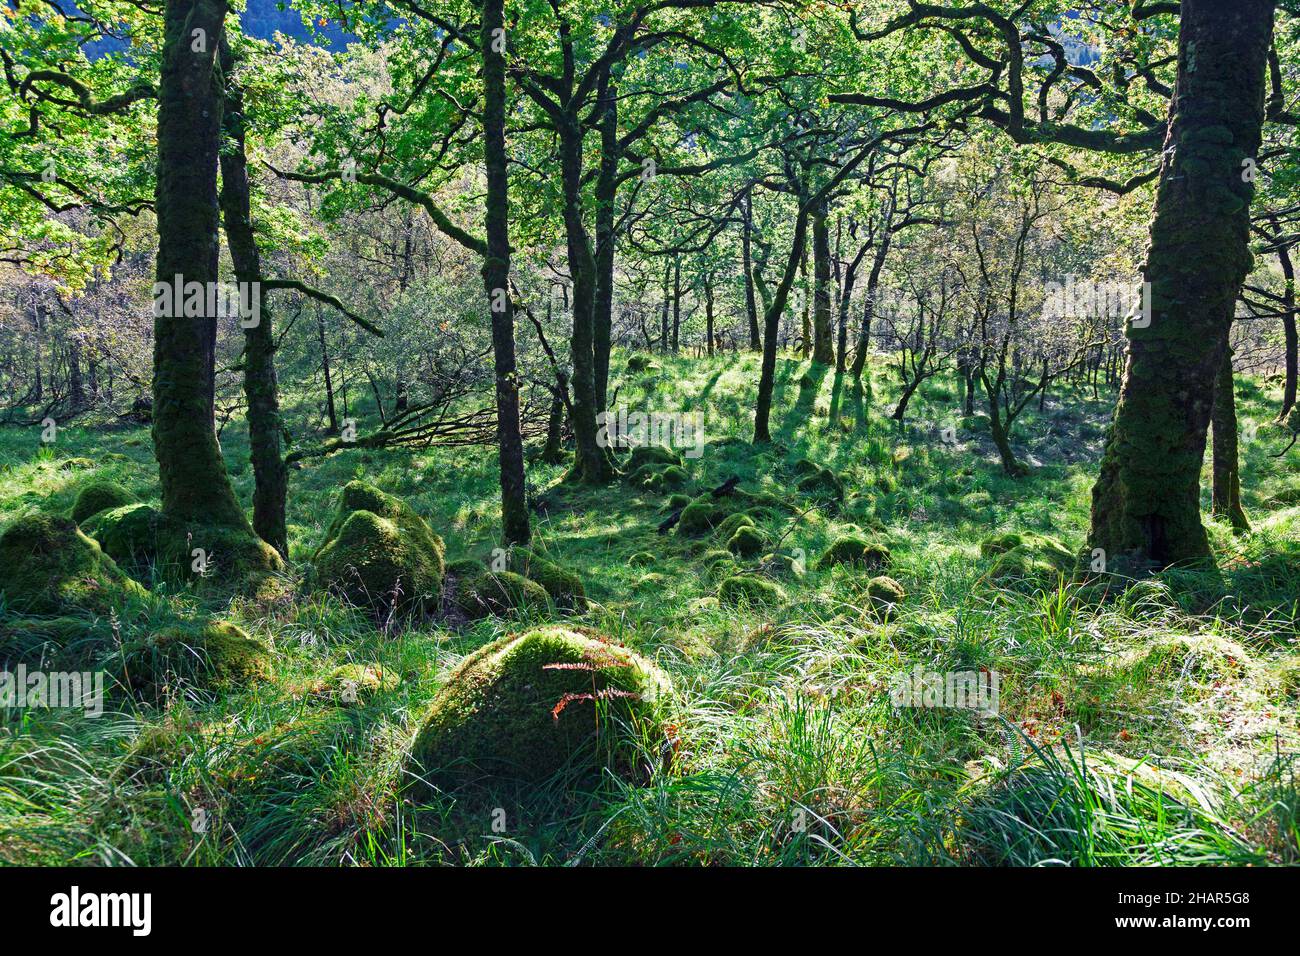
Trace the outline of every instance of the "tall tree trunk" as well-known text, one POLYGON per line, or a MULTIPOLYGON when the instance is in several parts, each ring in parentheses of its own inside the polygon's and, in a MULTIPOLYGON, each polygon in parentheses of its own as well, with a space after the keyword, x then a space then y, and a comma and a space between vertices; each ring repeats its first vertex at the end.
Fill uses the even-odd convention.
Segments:
MULTIPOLYGON (((156 269, 159 283, 215 283, 218 277, 218 228, 217 173, 222 115, 222 83, 217 54, 227 8, 224 0, 166 0, 157 128, 156 216, 159 241, 156 269)), ((157 306, 154 325, 153 439, 160 472, 163 512, 174 519, 247 529, 248 523, 237 501, 223 461, 214 426, 216 316, 188 317, 175 301, 172 309, 157 306)))
POLYGON ((749 324, 750 346, 753 351, 758 351, 762 348, 761 333, 759 325, 754 283, 751 247, 752 223, 752 193, 747 192, 745 196, 742 238, 742 258, 743 262, 746 311, 749 324))
POLYGON ((714 341, 715 337, 714 322, 714 295, 710 277, 706 274, 703 278, 703 289, 705 296, 706 330, 707 354, 711 357, 714 353, 714 341))
POLYGON ((882 271, 890 248, 890 235, 887 224, 882 230, 880 240, 876 248, 866 288, 862 324, 859 336, 858 346, 851 371, 855 381, 861 379, 870 345, 871 328, 882 271))
POLYGON ((812 214, 814 282, 813 345, 812 359, 816 364, 829 365, 834 362, 831 293, 831 259, 826 205, 822 202, 812 214))
POLYGON ((572 378, 572 401, 571 418, 576 444, 573 478, 586 483, 607 483, 615 474, 607 451, 599 446, 598 439, 594 360, 594 322, 596 263, 582 208, 582 163, 583 127, 580 117, 567 115, 558 125, 564 205, 564 218, 568 259, 573 286, 571 352, 572 378))
POLYGON ((1212 507, 1214 515, 1226 518, 1235 531, 1248 531, 1250 526, 1241 503, 1238 444, 1238 425, 1235 404, 1235 390, 1230 348, 1224 350, 1219 373, 1216 379, 1212 426, 1212 507))
POLYGON ((673 296, 671 341, 673 354, 677 354, 680 349, 681 301, 682 296, 680 259, 675 255, 673 265, 673 296))
MULTIPOLYGON (((1300 349, 1297 336, 1295 271, 1289 248, 1284 245, 1279 248, 1277 253, 1284 280, 1283 301, 1281 321, 1283 325, 1285 346, 1285 359, 1283 399, 1277 418, 1279 422, 1284 421, 1297 400, 1297 376, 1300 372, 1300 349)), ((1274 233, 1281 235, 1280 225, 1274 219, 1274 233)))
MULTIPOLYGON (((250 444, 250 460, 254 473, 253 530, 283 556, 288 556, 286 515, 287 469, 284 460, 271 310, 259 298, 258 311, 241 322, 244 327, 243 383, 248 409, 247 416, 250 444)), ((261 281, 261 263, 251 219, 251 199, 247 167, 243 91, 233 77, 234 61, 227 41, 221 40, 221 64, 226 83, 223 119, 224 133, 230 145, 220 156, 221 180, 220 204, 226 238, 237 281, 244 290, 261 281)))
POLYGON ((327 435, 336 435, 340 432, 334 394, 331 369, 325 331, 325 324, 319 304, 316 308, 318 338, 321 349, 323 373, 326 393, 326 406, 328 421, 327 435))
POLYGON ((1103 549, 1112 565, 1167 565, 1208 557, 1211 551, 1199 514, 1199 482, 1215 389, 1238 294, 1251 263, 1248 241, 1252 184, 1242 180, 1243 161, 1258 153, 1263 118, 1265 62, 1272 35, 1274 0, 1239 0, 1231 5, 1214 0, 1182 0, 1177 81, 1171 104, 1145 275, 1151 286, 1150 326, 1128 329, 1128 357, 1119 399, 1093 497, 1090 547, 1103 549))
MULTIPOLYGON (((790 290, 805 250, 807 233, 808 216, 801 201, 800 210, 797 216, 791 250, 784 273, 770 302, 765 305, 763 350, 759 386, 756 403, 754 444, 771 442, 769 423, 774 387, 777 344, 781 318, 785 308, 790 290)), ((756 270, 755 281, 762 281, 756 270)))
POLYGON ((662 289, 662 304, 660 328, 660 352, 666 354, 669 347, 669 318, 671 305, 670 298, 670 284, 672 269, 672 263, 666 261, 662 289))
MULTIPOLYGON (((510 265, 508 171, 505 137, 506 113, 504 0, 484 0, 481 45, 483 56, 484 102, 483 124, 485 165, 487 182, 485 226, 487 249, 482 271, 491 320, 495 376, 503 541, 507 544, 527 544, 531 533, 526 500, 526 484, 519 413, 519 390, 515 350, 513 304, 508 290, 510 265)), ((589 363, 587 370, 588 402, 594 399, 593 371, 589 363)))
POLYGON ((611 346, 614 275, 616 251, 615 222, 615 203, 617 192, 617 170, 620 156, 617 132, 617 88, 606 70, 602 77, 599 94, 603 109, 600 125, 601 139, 601 157, 595 197, 596 206, 595 229, 597 270, 593 335, 595 395, 598 410, 606 409, 611 346))

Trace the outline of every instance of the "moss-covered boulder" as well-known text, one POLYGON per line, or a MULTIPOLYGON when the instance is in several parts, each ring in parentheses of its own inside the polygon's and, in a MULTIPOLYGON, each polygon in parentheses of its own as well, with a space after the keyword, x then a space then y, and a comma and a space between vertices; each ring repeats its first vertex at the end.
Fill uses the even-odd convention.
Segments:
POLYGON ((723 580, 719 588, 718 595, 720 604, 731 607, 762 606, 775 606, 784 603, 785 595, 781 587, 774 582, 755 575, 734 575, 723 580))
POLYGON ((692 502, 690 496, 682 493, 676 493, 669 496, 662 510, 670 513, 684 508, 692 502))
POLYGON ((667 677, 649 661, 627 649, 606 640, 558 627, 545 627, 502 638, 468 655, 454 670, 435 699, 412 748, 409 772, 417 793, 429 785, 451 787, 469 783, 489 787, 507 781, 537 785, 563 774, 591 778, 605 768, 624 775, 638 770, 639 741, 657 738, 670 686, 667 677))
POLYGON ((845 496, 845 488, 841 479, 833 472, 825 468, 818 467, 817 471, 806 475, 797 482, 796 490, 805 496, 832 501, 842 501, 845 496))
POLYGON ((340 665, 321 677, 317 677, 295 691, 299 696, 310 695, 324 702, 345 706, 361 704, 378 693, 392 691, 401 685, 401 677, 395 669, 378 664, 354 663, 340 665))
POLYGON ((7 609, 15 613, 54 615, 80 610, 100 615, 121 609, 132 600, 143 598, 147 592, 125 574, 94 540, 86 536, 71 518, 34 513, 15 520, 0 536, 0 593, 7 609))
POLYGON ((647 372, 654 364, 652 359, 647 355, 638 353, 630 356, 626 366, 628 372, 637 373, 647 372))
POLYGON ((382 611, 393 608, 402 613, 432 611, 438 604, 444 573, 444 543, 406 503, 362 481, 349 482, 341 493, 336 515, 315 560, 318 581, 356 605, 382 611))
POLYGON ((682 460, 679 454, 666 446, 652 444, 638 446, 631 451, 627 466, 627 470, 632 473, 646 465, 682 467, 682 460))
POLYGON ((782 552, 775 552, 764 555, 759 562, 759 569, 769 576, 783 577, 798 580, 804 578, 806 573, 806 565, 804 560, 798 556, 782 552))
POLYGON ((711 498, 706 496, 694 500, 682 510, 678 525, 678 533, 684 536, 699 536, 709 533, 727 517, 726 511, 711 498))
POLYGON ((575 573, 525 547, 517 547, 510 550, 508 561, 509 569, 540 585, 557 607, 567 610, 581 611, 586 608, 587 602, 584 585, 580 577, 575 573))
POLYGON ((760 554, 766 546, 766 536, 757 528, 751 525, 739 527, 727 542, 728 551, 742 558, 751 558, 760 554))
POLYGON ((265 679, 270 671, 271 650, 267 643, 251 636, 240 627, 226 621, 207 621, 169 626, 131 641, 124 646, 120 660, 120 681, 147 699, 157 699, 168 689, 175 690, 187 686, 224 690, 265 679))
POLYGON ((878 576, 870 579, 865 590, 865 595, 872 610, 880 614, 890 614, 904 599, 906 594, 904 589, 899 582, 889 576, 878 576))
POLYGON ((855 535, 848 535, 836 539, 830 546, 818 562, 818 570, 826 570, 839 564, 848 564, 872 570, 888 567, 891 559, 890 549, 883 544, 855 535))
POLYGON ((1007 532, 985 538, 980 545, 981 555, 994 558, 989 570, 989 578, 999 583, 1009 583, 1019 580, 1034 582, 1055 578, 1059 574, 1072 574, 1078 562, 1076 555, 1060 541, 1052 536, 1029 532, 1007 532))
POLYGON ((755 520, 751 515, 745 512, 737 512, 727 516, 714 530, 715 538, 722 542, 726 542, 742 527, 755 527, 755 520))
POLYGON ((655 565, 658 559, 656 555, 647 551, 633 553, 628 559, 629 566, 634 567, 647 567, 655 565))
POLYGON ((134 501, 133 497, 119 485, 113 482, 104 480, 97 480, 85 484, 79 491, 71 512, 72 519, 79 524, 100 512, 130 504, 134 501))
POLYGON ((453 606, 468 619, 475 620, 489 616, 504 616, 514 611, 544 612, 548 607, 548 594, 540 584, 512 571, 494 572, 482 568, 477 574, 457 575, 450 585, 450 599, 453 606))
POLYGON ((690 480, 689 472, 683 467, 676 465, 667 465, 660 474, 657 487, 665 489, 674 489, 684 487, 690 480))
POLYGON ((239 588, 255 588, 258 581, 283 570, 283 563, 276 551, 246 527, 231 527, 173 520, 148 504, 129 504, 100 512, 85 521, 85 529, 123 569, 139 580, 149 580, 152 573, 188 584, 232 586, 239 588))

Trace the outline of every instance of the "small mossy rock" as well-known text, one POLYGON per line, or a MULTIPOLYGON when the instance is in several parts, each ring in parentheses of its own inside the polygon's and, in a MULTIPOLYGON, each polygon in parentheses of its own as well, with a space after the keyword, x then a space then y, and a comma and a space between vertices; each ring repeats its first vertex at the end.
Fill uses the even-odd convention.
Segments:
POLYGON ((468 655, 453 671, 432 704, 412 747, 410 773, 417 793, 430 784, 441 787, 473 784, 488 787, 505 782, 539 785, 562 773, 589 778, 606 769, 625 776, 637 771, 638 737, 656 737, 671 684, 663 672, 644 658, 618 645, 560 627, 545 627, 502 638, 468 655))
MULTIPOLYGON (((426 612, 436 607, 441 592, 444 569, 442 543, 412 511, 405 519, 392 519, 366 509, 351 512, 316 556, 316 573, 321 584, 358 606, 379 610, 395 609, 399 612, 426 612)), ((345 489, 345 504, 348 489, 362 483, 352 482, 345 489)))
POLYGON ((868 582, 865 589, 865 596, 872 611, 883 616, 889 616, 906 597, 906 592, 900 583, 891 577, 882 575, 871 578, 868 582))
POLYGON ((717 582, 736 573, 738 569, 734 555, 728 550, 717 549, 705 552, 700 559, 708 579, 712 582, 717 582))
POLYGON ((818 473, 822 470, 821 466, 807 458, 800 458, 794 463, 793 468, 794 473, 798 475, 813 475, 818 473))
POLYGON ((839 564, 847 564, 864 567, 871 570, 887 567, 891 559, 891 553, 885 545, 854 535, 839 538, 833 542, 818 562, 818 570, 826 570, 839 564))
POLYGON ((690 476, 684 467, 669 464, 660 474, 657 486, 661 488, 681 488, 689 482, 690 476))
POLYGON ((670 583, 668 577, 661 573, 655 572, 651 572, 644 575, 637 581, 635 586, 637 590, 656 589, 660 589, 665 587, 670 583))
POLYGON ((647 371, 651 365, 652 361, 649 356, 641 354, 633 354, 628 360, 626 365, 627 371, 634 373, 639 373, 647 371))
POLYGON ((539 584, 558 608, 579 611, 585 610, 587 603, 585 588, 581 579, 578 575, 555 562, 538 555, 530 548, 516 547, 510 551, 508 562, 509 569, 539 584))
POLYGON ((133 497, 119 485, 111 481, 97 480, 84 485, 79 491, 71 512, 72 519, 79 524, 101 512, 129 504, 134 501, 133 497))
POLYGON ((726 543, 741 527, 755 527, 755 521, 748 513, 738 512, 727 516, 716 528, 714 532, 716 539, 726 543))
POLYGON ((1273 495, 1268 499, 1268 503, 1272 505, 1284 507, 1292 507, 1300 504, 1300 486, 1285 487, 1273 495))
POLYGON ((751 558, 761 554, 766 544, 766 537, 758 528, 751 526, 741 526, 727 542, 727 547, 730 552, 741 558, 751 558))
POLYGON ((125 574, 94 540, 86 536, 70 518, 33 512, 16 520, 0 536, 0 592, 7 610, 18 613, 55 615, 77 610, 100 614, 122 609, 130 600, 144 598, 147 592, 125 574))
POLYGON ((673 512, 683 508, 690 504, 692 499, 688 495, 680 493, 675 493, 668 498, 662 511, 673 512))
POLYGON ((678 533, 687 536, 697 536, 709 533, 726 518, 725 510, 708 497, 694 500, 682 510, 678 525, 678 533))
POLYGON ((306 688, 308 693, 327 702, 343 706, 358 705, 377 693, 395 690, 402 682, 396 670, 377 664, 347 663, 334 669, 324 676, 313 681, 306 688))
POLYGON ((1005 553, 1020 547, 1024 544, 1024 538, 1017 532, 1002 532, 985 538, 980 543, 980 553, 986 557, 991 557, 1005 553))
POLYGON ((661 485, 664 472, 668 466, 654 463, 647 463, 638 467, 626 476, 626 482, 630 485, 637 488, 656 489, 661 485))
POLYGON ((643 551, 632 554, 628 560, 628 564, 633 567, 647 567, 652 566, 657 563, 657 556, 650 552, 643 551))
POLYGON ((484 564, 476 559, 464 558, 448 563, 445 568, 445 576, 450 577, 461 577, 477 575, 485 570, 484 564))
POLYGON ((821 468, 815 473, 807 475, 797 483, 796 490, 802 494, 811 497, 829 499, 838 501, 843 499, 845 494, 844 485, 840 478, 828 469, 821 468))
POLYGON ((760 570, 769 575, 799 580, 805 577, 806 571, 805 561, 789 554, 777 552, 764 555, 759 562, 760 570))
POLYGON ((776 583, 756 575, 734 575, 723 580, 719 588, 718 595, 720 604, 731 607, 762 606, 774 606, 782 604, 785 599, 784 591, 776 583))
POLYGON ((158 699, 166 689, 187 686, 225 690, 262 680, 268 677, 271 653, 269 646, 232 623, 223 621, 209 621, 170 626, 127 643, 122 649, 120 680, 146 699, 158 699))
POLYGON ((99 541, 105 552, 124 568, 135 574, 146 567, 157 556, 161 513, 148 504, 129 504, 97 513, 85 523, 85 530, 99 541))
POLYGON ((85 457, 73 457, 63 460, 59 465, 59 469, 63 471, 80 470, 95 468, 95 462, 85 457))
POLYGON ((478 574, 459 577, 452 584, 451 599, 456 608, 472 621, 489 616, 504 616, 515 610, 542 612, 548 608, 548 594, 541 585, 515 572, 507 571, 496 572, 481 570, 478 574))
POLYGON ((652 444, 639 446, 632 450, 628 463, 627 470, 633 472, 645 465, 670 466, 682 466, 682 461, 680 455, 666 446, 652 444))

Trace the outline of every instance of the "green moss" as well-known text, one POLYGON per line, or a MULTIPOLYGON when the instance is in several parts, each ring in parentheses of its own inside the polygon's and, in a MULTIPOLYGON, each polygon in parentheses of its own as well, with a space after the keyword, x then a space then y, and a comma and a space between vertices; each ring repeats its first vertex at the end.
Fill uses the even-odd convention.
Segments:
POLYGON ((537 785, 566 771, 590 778, 604 768, 626 774, 636 769, 638 736, 655 737, 670 686, 660 669, 626 648, 563 628, 545 627, 502 638, 468 655, 452 673, 434 701, 413 745, 409 770, 417 793, 429 785, 456 786, 471 782, 489 787, 509 780, 537 785))
POLYGON ((776 583, 755 575, 735 575, 725 579, 719 587, 718 596, 720 604, 735 607, 758 606, 770 606, 782 604, 785 599, 784 591, 776 583))
POLYGON ((348 663, 335 668, 323 677, 310 682, 306 689, 311 695, 341 706, 349 706, 362 703, 377 693, 393 691, 401 684, 401 678, 395 669, 376 664, 348 663))
POLYGON ((672 512, 684 508, 693 500, 686 494, 677 493, 670 496, 667 500, 663 510, 668 512, 672 512))
POLYGON ((0 537, 0 592, 8 609, 19 613, 42 614, 59 614, 74 610, 103 614, 122 609, 130 600, 144 598, 147 592, 127 576, 96 542, 85 535, 70 518, 34 513, 14 521, 0 537))
POLYGON ((737 512, 726 517, 716 528, 714 532, 716 539, 723 542, 728 541, 741 527, 755 527, 755 520, 746 512, 737 512))
POLYGON ((159 699, 167 689, 189 686, 226 690, 267 678, 270 667, 270 646, 231 623, 220 620, 170 626, 127 643, 122 649, 119 680, 147 699, 159 699))
POLYGON ((842 480, 829 469, 819 468, 816 472, 807 475, 797 482, 796 490, 806 496, 837 501, 842 501, 845 495, 845 489, 842 480))
POLYGON ((626 367, 629 372, 636 373, 645 372, 654 364, 649 356, 640 353, 629 356, 626 367))
POLYGON ((681 467, 682 463, 680 455, 666 446, 656 445, 643 445, 633 449, 628 460, 627 471, 633 472, 646 465, 673 466, 681 467))
POLYGON ((117 484, 111 481, 97 480, 84 485, 79 491, 71 512, 72 519, 79 524, 92 516, 109 509, 115 508, 129 504, 134 500, 132 496, 117 484))
POLYGON ((658 486, 662 488, 679 488, 684 486, 690 481, 690 475, 685 468, 674 465, 670 465, 661 472, 658 486))
POLYGON ((1022 536, 1015 532, 1004 532, 987 537, 980 542, 980 551, 983 556, 988 557, 999 555, 1020 547, 1025 543, 1022 536))
POLYGON ((626 480, 629 485, 639 488, 655 489, 661 484, 664 471, 667 466, 654 463, 648 463, 640 466, 627 475, 626 480))
POLYGON ((878 613, 889 613, 905 599, 906 592, 899 582, 889 576, 879 576, 871 578, 867 585, 865 593, 872 609, 878 613))
POLYGON ((95 536, 107 554, 138 579, 147 580, 152 569, 166 578, 201 586, 233 586, 255 589, 259 580, 283 569, 283 563, 273 548, 244 528, 175 521, 147 504, 133 504, 101 512, 87 521, 86 530, 95 536), (204 571, 196 571, 195 549, 202 550, 204 571))
POLYGON ((542 612, 548 608, 548 594, 540 584, 511 571, 496 572, 481 570, 477 574, 458 576, 452 584, 451 599, 454 606, 469 619, 474 620, 491 615, 504 616, 515 610, 542 612))
POLYGON ((339 499, 338 512, 315 561, 319 581, 357 605, 381 611, 394 606, 400 612, 428 612, 437 607, 444 573, 444 543, 406 503, 362 482, 354 481, 345 486, 339 499))
POLYGON ((790 578, 794 580, 800 580, 805 576, 806 572, 805 562, 789 554, 779 552, 764 555, 759 562, 759 567, 765 574, 790 578))
POLYGON ((752 526, 741 526, 728 541, 727 547, 730 552, 742 558, 750 558, 758 555, 766 545, 766 536, 759 530, 752 526))
POLYGON ((683 509, 678 524, 678 533, 687 536, 696 536, 706 534, 723 521, 726 516, 725 510, 708 497, 702 497, 694 501, 683 509))
POLYGON ((656 556, 652 552, 636 552, 628 558, 628 564, 633 567, 644 567, 653 566, 658 560, 656 556))
POLYGON ((563 609, 581 611, 586 608, 587 601, 583 582, 577 574, 564 568, 555 562, 537 555, 531 548, 517 547, 510 551, 508 568, 541 585, 555 605, 563 609))
POLYGON ((891 553, 886 545, 853 535, 849 535, 835 540, 821 558, 817 565, 819 570, 825 570, 840 564, 850 564, 865 567, 872 570, 887 567, 891 560, 891 553))
POLYGON ((1022 579, 1034 581, 1071 573, 1077 564, 1076 555, 1058 539, 1043 534, 1007 532, 984 539, 980 545, 981 555, 995 558, 989 572, 990 579, 1001 582, 1022 579))

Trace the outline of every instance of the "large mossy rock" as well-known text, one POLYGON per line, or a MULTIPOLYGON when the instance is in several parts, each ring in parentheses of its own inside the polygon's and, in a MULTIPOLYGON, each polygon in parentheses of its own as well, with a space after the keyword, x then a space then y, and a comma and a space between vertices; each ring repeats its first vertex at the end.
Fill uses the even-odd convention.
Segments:
POLYGON ((557 607, 566 610, 580 611, 585 610, 587 603, 585 588, 580 577, 575 573, 525 547, 516 547, 511 549, 508 560, 508 569, 540 585, 557 607))
POLYGON ((891 554, 887 546, 856 535, 848 535, 834 540, 817 564, 819 570, 827 570, 837 565, 846 564, 864 567, 871 570, 887 567, 891 559, 891 554))
POLYGON ((644 445, 635 447, 631 452, 627 465, 627 472, 634 473, 645 465, 682 467, 682 460, 679 454, 666 446, 658 445, 644 445))
POLYGON ((316 556, 316 572, 319 582, 354 604, 374 610, 423 613, 437 609, 443 582, 445 553, 443 541, 407 503, 363 482, 351 481, 342 489, 335 517, 316 556))
POLYGON ((450 598, 452 605, 467 618, 474 620, 489 616, 505 616, 515 611, 540 613, 549 608, 549 597, 545 589, 537 582, 510 571, 493 572, 478 566, 472 573, 466 563, 458 562, 451 581, 450 598))
POLYGON ((994 559, 988 573, 991 579, 1000 583, 1006 583, 1018 580, 1033 582, 1071 574, 1078 564, 1078 557, 1059 540, 1051 536, 1032 532, 1005 532, 985 538, 980 545, 981 555, 994 559))
POLYGON ((0 537, 0 593, 8 610, 16 613, 53 615, 79 611, 102 614, 121 609, 131 600, 145 597, 147 592, 127 576, 96 542, 82 533, 75 522, 67 517, 33 513, 13 521, 0 537))
POLYGON ((152 572, 165 578, 198 585, 218 584, 256 590, 258 582, 284 569, 283 561, 275 550, 246 527, 232 527, 174 520, 149 504, 129 504, 100 512, 85 521, 85 529, 120 566, 137 579, 147 580, 152 572), (195 549, 202 550, 202 562, 196 566, 195 549))
POLYGON ((145 699, 159 699, 167 689, 190 687, 227 690, 268 677, 271 651, 267 643, 251 636, 240 627, 226 621, 205 621, 168 626, 124 645, 120 661, 122 682, 145 699))
POLYGON ((452 787, 463 784, 493 785, 505 781, 539 784, 565 771, 590 779, 603 768, 625 775, 637 768, 638 740, 656 738, 670 686, 667 677, 652 663, 624 647, 561 627, 545 627, 502 638, 470 654, 456 667, 435 699, 412 748, 410 771, 418 791, 427 785, 452 787))
POLYGON ((700 536, 708 533, 723 522, 727 516, 727 510, 716 502, 712 497, 706 495, 694 500, 682 509, 677 528, 679 534, 685 536, 700 536))
POLYGON ((722 581, 718 593, 718 598, 721 605, 737 608, 775 606, 785 603, 785 595, 781 587, 775 583, 763 577, 748 574, 731 576, 722 581))
POLYGON ((740 526, 727 542, 727 547, 730 552, 741 558, 750 558, 757 557, 765 548, 767 543, 765 535, 757 528, 751 525, 740 526))
POLYGON ((134 498, 118 484, 110 481, 96 480, 86 484, 79 491, 71 512, 72 519, 79 524, 85 522, 88 518, 107 510, 127 505, 133 502, 134 498))

